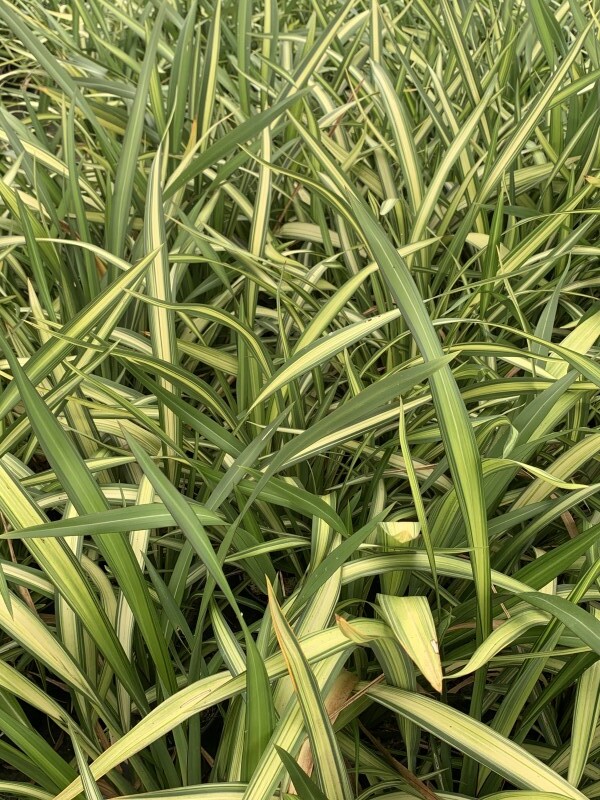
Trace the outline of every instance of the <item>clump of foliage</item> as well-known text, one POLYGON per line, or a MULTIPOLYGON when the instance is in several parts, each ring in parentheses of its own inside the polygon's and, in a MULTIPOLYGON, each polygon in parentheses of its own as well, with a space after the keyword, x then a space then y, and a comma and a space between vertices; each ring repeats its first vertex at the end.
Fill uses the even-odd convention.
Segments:
POLYGON ((597 340, 599 335, 600 9, 596 0, 328 0, 0 0, 0 513, 0 794, 4 797, 65 800, 131 797, 225 800, 501 797, 505 800, 597 797, 600 793, 599 663, 600 527, 597 340))

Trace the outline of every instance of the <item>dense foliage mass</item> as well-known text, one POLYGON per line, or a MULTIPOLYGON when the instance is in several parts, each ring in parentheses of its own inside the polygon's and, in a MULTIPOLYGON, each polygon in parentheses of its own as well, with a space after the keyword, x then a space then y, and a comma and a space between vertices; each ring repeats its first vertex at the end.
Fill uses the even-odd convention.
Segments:
POLYGON ((131 797, 225 800, 328 800, 480 797, 535 800, 600 797, 600 615, 600 446, 598 396, 600 177, 600 4, 593 0, 27 0, 0 0, 0 793, 1 797, 67 800, 131 797))

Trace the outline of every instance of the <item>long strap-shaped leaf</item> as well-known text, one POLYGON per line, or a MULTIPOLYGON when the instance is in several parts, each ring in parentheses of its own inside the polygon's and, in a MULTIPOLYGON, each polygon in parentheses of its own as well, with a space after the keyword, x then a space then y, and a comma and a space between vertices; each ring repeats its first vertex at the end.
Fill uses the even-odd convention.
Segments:
POLYGON ((292 756, 281 748, 276 746, 276 749, 294 784, 295 791, 300 791, 302 800, 328 800, 317 786, 298 764, 292 756))
POLYGON ((483 644, 478 647, 467 663, 461 670, 446 677, 450 679, 463 676, 475 671, 488 662, 500 651, 516 640, 519 636, 537 626, 548 623, 548 615, 538 611, 526 611, 510 618, 492 633, 483 644))
MULTIPOLYGON (((202 679, 186 687, 164 701, 128 732, 105 751, 89 766, 96 781, 115 766, 134 755, 189 718, 244 691, 246 686, 246 674, 232 678, 229 672, 221 672, 202 679)), ((303 652, 308 662, 317 662, 348 650, 352 650, 355 646, 336 625, 300 639, 303 652)), ((383 623, 366 619, 358 619, 348 622, 360 637, 370 641, 386 634, 388 628, 383 623)), ((275 680, 288 674, 283 655, 278 653, 265 659, 265 668, 270 680, 275 680)), ((82 790, 81 780, 77 779, 54 800, 73 800, 82 790)))
POLYGON ((441 692, 443 678, 437 638, 437 634, 428 601, 425 597, 419 596, 398 597, 380 594, 377 597, 382 615, 393 631, 396 637, 404 649, 436 691, 441 692))
POLYGON ((447 356, 424 364, 419 364, 401 371, 397 374, 386 375, 336 408, 329 414, 285 444, 273 458, 258 484, 251 499, 252 502, 263 488, 279 470, 297 461, 303 460, 316 453, 335 446, 354 434, 352 426, 373 416, 375 412, 404 392, 414 387, 438 370, 451 359, 447 356))
POLYGON ((359 322, 322 337, 312 344, 295 353, 271 379, 254 401, 251 408, 253 408, 291 381, 299 378, 311 369, 313 369, 356 342, 363 339, 379 328, 397 318, 398 314, 397 309, 374 318, 359 322))
POLYGON ((302 90, 296 94, 282 99, 273 106, 243 122, 232 130, 219 137, 201 154, 196 157, 179 172, 175 173, 165 188, 164 199, 168 200, 180 189, 211 166, 217 164, 219 160, 227 156, 240 145, 256 137, 262 130, 280 117, 286 109, 299 99, 307 90, 302 90))
POLYGON ((300 704, 316 767, 324 793, 331 800, 351 800, 352 793, 342 755, 340 751, 315 678, 293 632, 281 610, 270 585, 269 586, 269 606, 271 611, 273 626, 300 704))
MULTIPOLYGON (((150 295, 162 301, 172 301, 171 286, 161 184, 162 152, 160 147, 151 168, 148 183, 144 224, 145 247, 147 252, 156 252, 156 256, 147 274, 147 290, 150 295)), ((157 305, 149 305, 148 312, 153 355, 168 363, 177 363, 178 359, 174 312, 164 307, 157 305)), ((161 424, 166 434, 179 446, 181 439, 181 423, 173 410, 158 400, 161 424)), ((165 379, 159 378, 160 385, 167 393, 178 396, 178 387, 165 379)), ((172 448, 163 447, 164 455, 174 455, 172 448)))
MULTIPOLYGON (((478 627, 480 636, 485 636, 491 625, 491 593, 489 551, 487 535, 487 517, 484 498, 481 464, 470 419, 450 367, 446 365, 431 375, 430 383, 447 457, 468 535, 478 600, 478 627)), ((364 236, 413 335, 426 361, 433 361, 443 356, 443 350, 411 274, 381 227, 361 201, 351 198, 351 205, 361 225, 364 236)))
POLYGON ((600 620, 566 598, 545 594, 541 592, 522 593, 520 597, 536 607, 553 615, 595 652, 600 656, 600 620))
MULTIPOLYGON (((25 370, 29 379, 35 384, 50 373, 53 368, 63 360, 76 345, 78 339, 89 336, 97 324, 109 316, 113 308, 124 292, 139 280, 156 254, 151 253, 132 268, 127 262, 112 257, 98 248, 93 248, 93 252, 100 253, 101 257, 119 266, 125 272, 104 291, 69 321, 65 322, 60 332, 62 336, 52 339, 35 353, 28 361, 25 370)), ((0 420, 10 411, 19 400, 19 392, 16 382, 12 381, 0 396, 0 420)), ((81 247, 85 243, 76 243, 81 247)))
POLYGON ((584 795, 551 769, 518 745, 467 715, 431 698, 382 685, 366 687, 366 693, 375 700, 390 709, 410 719, 441 739, 503 776, 512 783, 522 788, 556 793, 575 800, 583 800, 584 795))
MULTIPOLYGON (((1 534, 0 538, 21 539, 90 535, 130 532, 148 527, 154 529, 177 525, 171 514, 163 503, 147 503, 147 504, 114 508, 104 511, 61 520, 46 522, 42 524, 1 534)), ((193 503, 190 507, 201 523, 217 525, 223 524, 222 518, 216 513, 208 510, 203 506, 193 503)))
POLYGON ((78 740, 76 732, 72 729, 69 730, 71 739, 75 753, 78 767, 83 783, 84 792, 87 800, 102 800, 102 795, 97 785, 92 776, 84 753, 78 740))
MULTIPOLYGON (((35 389, 4 339, 0 335, 0 345, 4 350, 34 431, 47 457, 73 505, 79 513, 98 513, 108 509, 108 504, 97 483, 73 443, 35 389)), ((136 609, 136 618, 151 651, 161 678, 170 691, 175 691, 175 676, 143 576, 135 560, 129 542, 118 536, 108 536, 95 539, 110 568, 117 577, 130 605, 136 609)), ((106 650, 119 677, 140 707, 145 708, 145 698, 138 675, 132 667, 113 631, 106 639, 106 650)))
MULTIPOLYGON (((481 463, 470 419, 450 367, 446 365, 431 375, 430 383, 447 457, 468 535, 478 603, 477 616, 479 638, 483 639, 491 627, 491 588, 489 550, 487 532, 487 516, 484 497, 481 463)), ((329 177, 348 200, 350 210, 345 210, 349 222, 354 225, 371 251, 397 305, 426 361, 436 361, 444 356, 442 347, 410 271, 379 223, 320 145, 299 126, 295 126, 303 139, 324 164, 329 177)))
MULTIPOLYGON (((567 778, 572 785, 577 786, 581 781, 592 746, 600 712, 600 660, 585 670, 578 680, 571 733, 571 757, 567 774, 567 778)), ((598 613, 596 609, 596 618, 598 613)))
POLYGON ((129 118, 116 172, 114 189, 109 209, 106 230, 106 248, 119 257, 123 255, 135 178, 138 154, 142 138, 146 106, 152 71, 155 66, 155 59, 166 3, 163 3, 154 22, 148 43, 137 86, 136 94, 129 118))
POLYGON ((211 576, 222 591, 232 608, 243 621, 237 602, 225 576, 205 530, 186 499, 181 495, 177 489, 160 470, 141 446, 136 443, 131 437, 127 437, 130 449, 144 472, 176 522, 207 568, 211 576))

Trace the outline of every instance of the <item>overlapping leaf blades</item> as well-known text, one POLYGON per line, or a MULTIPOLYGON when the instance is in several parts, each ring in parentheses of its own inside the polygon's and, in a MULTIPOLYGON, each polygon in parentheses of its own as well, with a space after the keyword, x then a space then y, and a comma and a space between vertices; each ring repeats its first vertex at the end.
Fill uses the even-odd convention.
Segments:
POLYGON ((507 800, 596 797, 599 793, 597 564, 600 554, 598 402, 598 143, 600 58, 597 1, 347 2, 76 0, 68 4, 0 0, 0 343, 0 636, 0 794, 41 800, 110 797, 245 799, 318 798, 492 797, 507 800))

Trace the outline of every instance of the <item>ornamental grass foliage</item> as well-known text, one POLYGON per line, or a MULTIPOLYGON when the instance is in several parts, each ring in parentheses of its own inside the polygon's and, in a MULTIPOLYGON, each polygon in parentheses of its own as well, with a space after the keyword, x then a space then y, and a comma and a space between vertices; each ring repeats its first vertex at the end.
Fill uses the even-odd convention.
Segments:
POLYGON ((145 797, 149 800, 461 800, 580 800, 600 797, 600 452, 597 343, 600 333, 600 2, 587 0, 0 0, 0 798, 62 800, 145 797))

